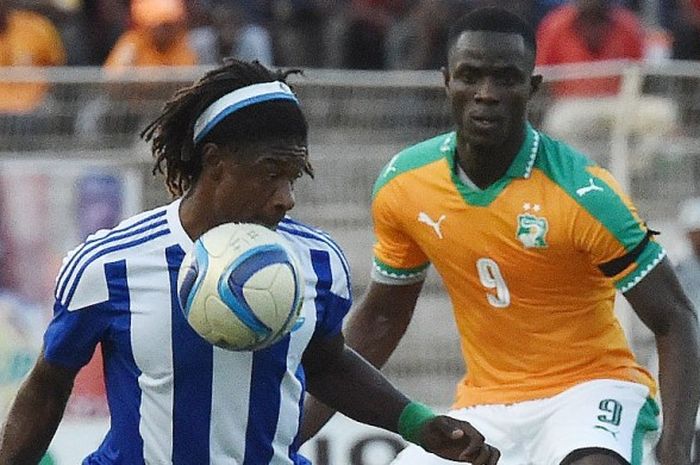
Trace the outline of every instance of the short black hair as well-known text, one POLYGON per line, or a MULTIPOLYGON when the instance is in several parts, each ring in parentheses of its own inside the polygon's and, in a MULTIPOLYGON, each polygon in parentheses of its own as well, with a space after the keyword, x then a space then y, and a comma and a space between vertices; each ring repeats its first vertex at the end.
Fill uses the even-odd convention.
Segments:
POLYGON ((518 15, 508 10, 501 7, 490 6, 476 9, 469 12, 460 17, 449 29, 447 45, 448 53, 462 33, 469 31, 482 31, 508 33, 512 33, 520 35, 523 39, 526 45, 532 52, 534 57, 536 53, 536 35, 533 27, 524 19, 518 15))
MULTIPOLYGON (((197 119, 208 106, 221 97, 237 89, 260 83, 278 81, 285 82, 288 75, 298 73, 300 70, 272 71, 256 61, 250 62, 227 58, 221 66, 208 72, 191 86, 180 89, 165 105, 161 114, 142 131, 141 137, 152 144, 152 152, 155 159, 153 174, 165 174, 165 184, 172 195, 181 196, 197 181, 202 169, 201 148, 207 141, 226 146, 253 143, 265 140, 290 139, 307 144, 308 124, 298 104, 291 100, 270 100, 245 107, 229 115, 195 144, 193 137, 194 126, 197 119)), ((307 158, 303 170, 313 176, 313 170, 307 158)))

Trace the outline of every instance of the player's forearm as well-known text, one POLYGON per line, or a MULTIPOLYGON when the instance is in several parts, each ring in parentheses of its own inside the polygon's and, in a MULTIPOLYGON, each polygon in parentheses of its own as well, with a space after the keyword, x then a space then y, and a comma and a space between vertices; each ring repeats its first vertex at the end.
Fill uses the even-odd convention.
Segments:
POLYGON ((312 396, 308 395, 306 398, 303 409, 304 410, 300 433, 300 440, 302 444, 316 435, 320 430, 331 418, 335 413, 335 411, 312 396))
MULTIPOLYGON (((381 315, 374 312, 365 311, 360 305, 354 312, 345 330, 346 340, 349 346, 374 366, 380 368, 384 365, 404 334, 408 321, 390 320, 381 315)), ((312 437, 328 422, 336 411, 317 399, 311 397, 305 402, 303 419, 301 427, 301 441, 304 442, 312 437)))
POLYGON ((4 426, 0 435, 0 465, 21 465, 38 464, 48 447, 62 417, 70 392, 70 388, 58 386, 49 386, 44 383, 38 382, 34 372, 34 377, 30 376, 19 391, 11 408, 4 426))
POLYGON ((659 450, 662 465, 669 463, 690 463, 690 454, 698 404, 700 400, 700 350, 698 346, 698 335, 697 322, 694 317, 688 316, 686 320, 679 319, 673 323, 674 327, 666 335, 656 337, 659 357, 659 380, 664 422, 659 450))
POLYGON ((321 401, 351 418, 357 421, 379 427, 393 432, 397 431, 398 419, 405 406, 409 403, 409 399, 402 394, 375 368, 349 349, 345 349, 344 353, 332 367, 320 373, 316 373, 308 378, 308 390, 321 401))
MULTIPOLYGON (((346 329, 346 336, 349 345, 371 364, 381 369, 400 340, 405 329, 398 331, 384 326, 373 318, 360 315, 359 319, 355 319, 346 329)), ((301 438, 302 442, 311 438, 328 422, 336 411, 319 400, 312 397, 305 402, 303 419, 301 427, 301 438)), ((338 382, 334 378, 331 382, 338 382)))
POLYGON ((372 286, 365 297, 351 313, 345 331, 347 344, 375 366, 381 368, 385 364, 405 333, 413 315, 416 300, 421 288, 421 283, 409 286, 397 286, 402 289, 398 292, 388 292, 387 288, 372 286))
POLYGON ((383 367, 399 343, 406 329, 407 325, 403 325, 400 321, 386 319, 379 316, 374 316, 364 315, 357 313, 349 323, 346 332, 346 339, 349 346, 350 346, 376 367, 383 367))

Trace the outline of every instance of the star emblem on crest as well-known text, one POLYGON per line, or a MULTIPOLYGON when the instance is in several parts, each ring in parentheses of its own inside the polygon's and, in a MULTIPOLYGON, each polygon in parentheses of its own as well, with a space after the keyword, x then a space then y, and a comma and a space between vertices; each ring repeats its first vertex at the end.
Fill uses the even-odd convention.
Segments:
POLYGON ((531 211, 538 212, 542 209, 540 205, 535 203, 535 204, 529 202, 525 202, 522 207, 524 212, 525 211, 531 211))

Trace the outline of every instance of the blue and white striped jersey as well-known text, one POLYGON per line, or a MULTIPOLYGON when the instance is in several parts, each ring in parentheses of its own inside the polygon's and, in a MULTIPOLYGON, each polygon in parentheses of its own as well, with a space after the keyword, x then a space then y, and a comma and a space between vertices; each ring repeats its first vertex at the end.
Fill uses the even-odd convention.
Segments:
POLYGON ((97 233, 67 256, 57 280, 54 316, 45 334, 45 358, 56 365, 78 368, 88 363, 98 342, 102 344, 111 427, 99 449, 85 459, 83 464, 142 464, 225 465, 302 464, 309 462, 298 453, 298 433, 305 381, 300 359, 313 334, 331 337, 338 334, 351 302, 348 265, 339 247, 324 233, 286 218, 277 228, 295 248, 306 276, 301 326, 277 344, 257 352, 231 352, 209 345, 190 328, 180 309, 176 292, 177 273, 183 256, 193 245, 182 227, 178 214, 179 200, 171 204, 127 219, 114 229, 97 233))

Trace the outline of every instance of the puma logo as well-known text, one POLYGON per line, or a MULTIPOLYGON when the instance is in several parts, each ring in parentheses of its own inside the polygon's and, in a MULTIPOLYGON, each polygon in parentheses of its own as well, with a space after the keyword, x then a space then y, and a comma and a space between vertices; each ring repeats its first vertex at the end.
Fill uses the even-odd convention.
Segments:
POLYGON ((446 217, 444 214, 439 217, 437 221, 434 221, 429 215, 424 212, 420 212, 417 219, 418 221, 427 225, 433 228, 438 238, 443 239, 443 236, 440 228, 442 221, 444 221, 446 217))
POLYGON ((614 431, 604 426, 599 425, 595 425, 594 428, 595 429, 599 429, 605 431, 609 433, 613 436, 613 438, 617 439, 617 433, 618 435, 619 431, 614 431))
POLYGON ((576 194, 580 197, 581 197, 593 191, 601 191, 605 190, 601 187, 594 184, 594 180, 591 178, 589 178, 589 185, 579 188, 576 190, 576 194))
POLYGON ((391 159, 389 163, 386 167, 383 173, 383 177, 388 177, 392 172, 396 172, 397 168, 394 166, 398 158, 398 154, 391 159))

